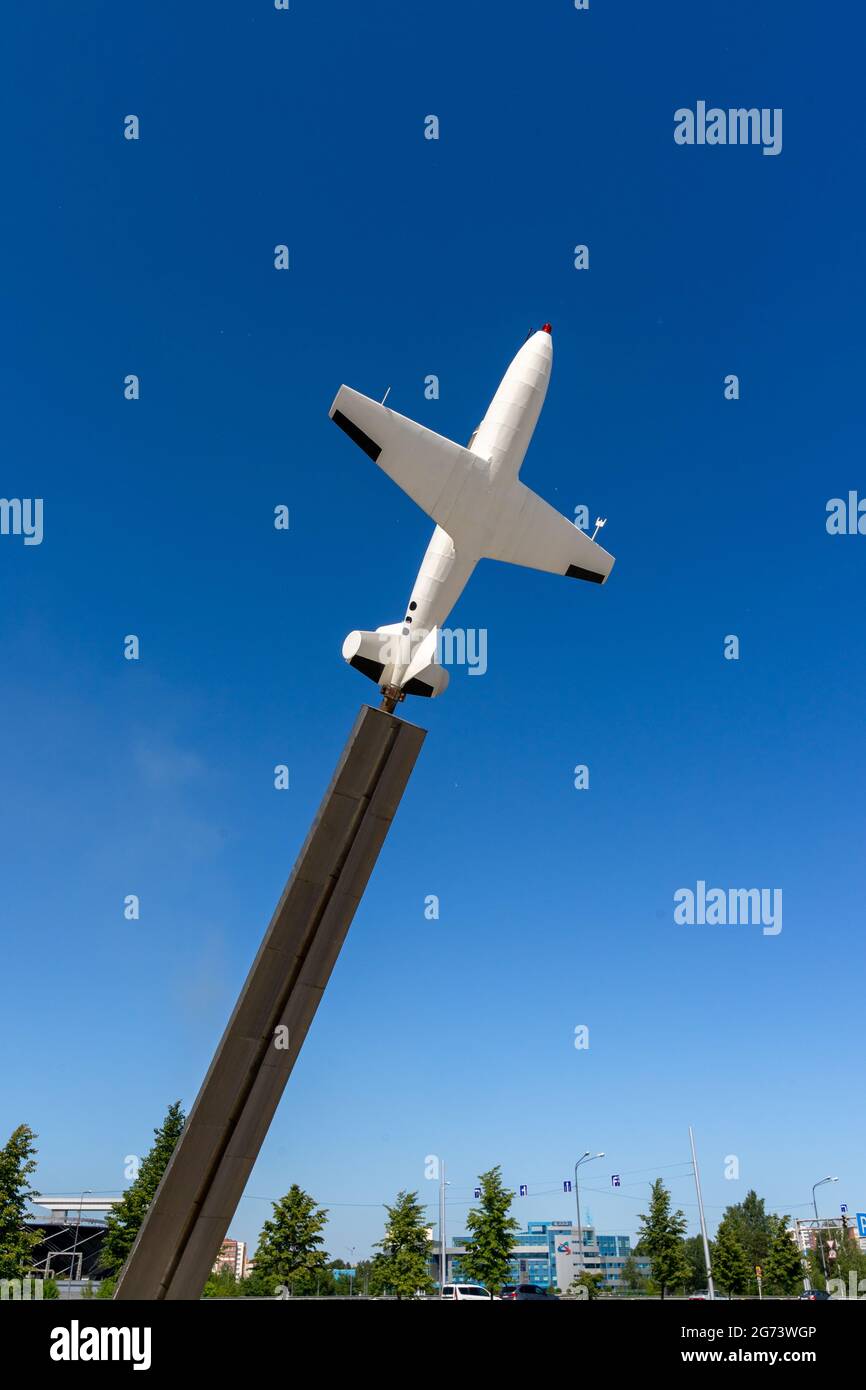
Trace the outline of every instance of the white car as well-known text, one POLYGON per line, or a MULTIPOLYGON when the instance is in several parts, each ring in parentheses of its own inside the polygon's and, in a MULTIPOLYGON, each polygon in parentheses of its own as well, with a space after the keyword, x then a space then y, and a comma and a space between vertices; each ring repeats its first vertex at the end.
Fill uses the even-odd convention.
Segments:
POLYGON ((471 1284, 447 1284, 443 1286, 442 1295, 442 1300, 457 1301, 468 1300, 466 1301, 492 1300, 492 1294, 482 1286, 471 1284))

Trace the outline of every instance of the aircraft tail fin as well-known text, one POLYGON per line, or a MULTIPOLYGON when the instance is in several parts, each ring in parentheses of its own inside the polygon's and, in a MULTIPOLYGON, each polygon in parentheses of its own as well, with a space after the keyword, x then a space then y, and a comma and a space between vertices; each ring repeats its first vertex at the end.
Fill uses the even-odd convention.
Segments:
POLYGON ((395 683, 405 693, 429 698, 442 693, 448 685, 450 673, 436 662, 438 630, 434 629, 425 634, 407 634, 403 624, 398 623, 370 631, 356 630, 347 635, 341 651, 345 661, 381 687, 395 683))

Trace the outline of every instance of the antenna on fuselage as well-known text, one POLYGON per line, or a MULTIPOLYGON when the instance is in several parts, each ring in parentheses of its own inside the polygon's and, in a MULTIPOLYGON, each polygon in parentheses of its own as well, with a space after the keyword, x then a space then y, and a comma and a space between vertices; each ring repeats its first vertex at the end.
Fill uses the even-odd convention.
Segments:
POLYGON ((389 395, 390 394, 391 386, 389 386, 386 391, 381 403, 383 406, 389 395))
POLYGON ((591 538, 594 542, 599 530, 603 528, 606 524, 607 520, 606 518, 596 518, 595 529, 591 538))

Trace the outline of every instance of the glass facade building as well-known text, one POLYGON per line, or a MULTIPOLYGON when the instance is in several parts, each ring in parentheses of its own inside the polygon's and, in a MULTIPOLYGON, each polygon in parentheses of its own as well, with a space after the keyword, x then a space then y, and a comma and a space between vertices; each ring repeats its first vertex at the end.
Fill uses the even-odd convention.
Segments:
MULTIPOLYGON (((632 1254, 630 1236, 597 1233, 591 1225, 582 1228, 583 1253, 581 1258, 577 1227, 570 1220, 554 1221, 529 1221, 524 1230, 514 1234, 509 1280, 513 1283, 532 1283, 564 1292, 581 1270, 600 1275, 603 1288, 614 1290, 622 1287, 622 1267, 632 1254)), ((470 1237, 456 1237, 446 1252, 448 1281, 462 1281, 460 1254, 470 1237)), ((649 1260, 634 1256, 642 1274, 649 1275, 649 1260)), ((433 1277, 438 1282, 438 1242, 434 1242, 433 1277)))

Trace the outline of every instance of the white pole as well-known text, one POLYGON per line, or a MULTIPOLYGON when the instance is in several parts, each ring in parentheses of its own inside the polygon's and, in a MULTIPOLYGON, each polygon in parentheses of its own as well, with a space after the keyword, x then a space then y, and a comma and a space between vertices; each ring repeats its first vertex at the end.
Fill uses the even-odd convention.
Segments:
POLYGON ((440 1252, 440 1299, 443 1295, 447 1272, 446 1248, 445 1175, 445 1164, 443 1159, 440 1164, 439 1222, 440 1252))
POLYGON ((689 1125, 689 1134, 699 1210, 700 1223, 708 1280, 708 1290, 710 1299, 714 1301, 715 1297, 713 1276, 712 1278, 709 1247, 700 1182, 699 1172, 693 1130, 689 1125))

